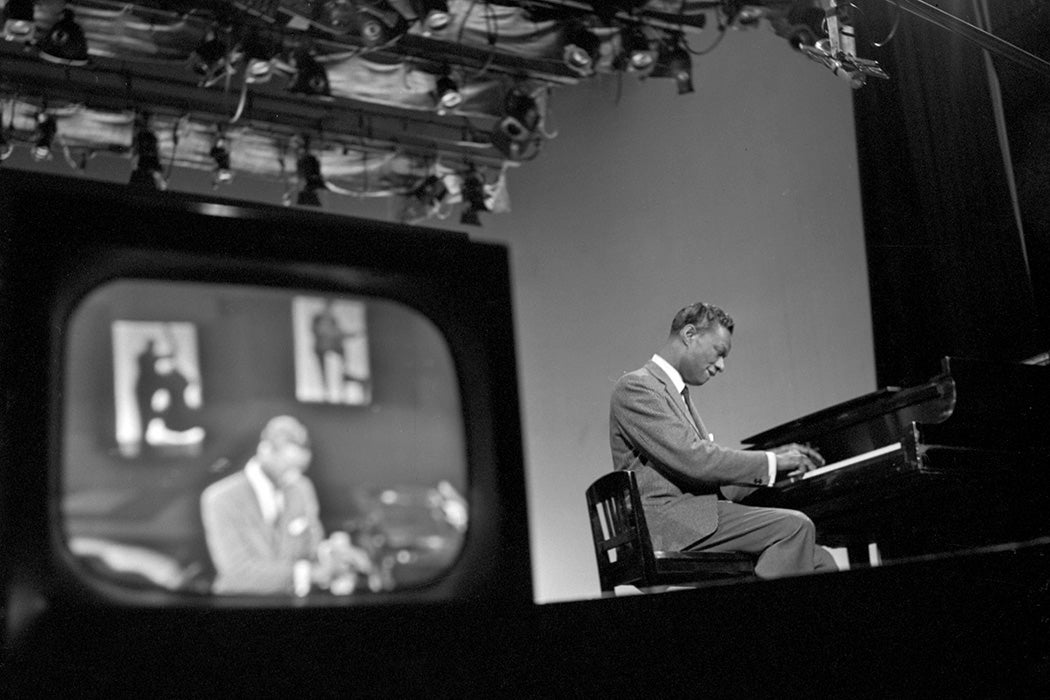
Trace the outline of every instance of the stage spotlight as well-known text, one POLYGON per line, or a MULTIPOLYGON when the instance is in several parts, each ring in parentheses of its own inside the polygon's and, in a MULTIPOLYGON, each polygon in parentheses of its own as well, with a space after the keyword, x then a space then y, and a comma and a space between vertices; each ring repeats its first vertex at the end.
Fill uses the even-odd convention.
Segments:
POLYGON ((425 178, 423 182, 409 194, 413 197, 418 200, 425 210, 429 212, 438 208, 443 200, 447 197, 448 191, 446 186, 443 180, 435 174, 431 174, 425 178))
POLYGON ((135 165, 129 181, 129 186, 145 189, 164 190, 168 187, 160 160, 159 143, 157 136, 148 126, 148 118, 139 118, 136 122, 133 146, 135 165))
POLYGON ((481 226, 479 213, 489 211, 485 201, 484 183, 477 171, 471 171, 464 179, 462 187, 462 199, 466 206, 461 215, 461 223, 467 225, 481 226))
POLYGON ((240 48, 247 62, 245 70, 245 80, 250 83, 261 83, 268 82, 272 76, 273 70, 273 60, 280 51, 280 45, 276 40, 263 36, 258 30, 248 34, 241 43, 240 48))
POLYGON ((297 175, 301 185, 296 202, 299 206, 310 206, 317 207, 322 205, 318 195, 318 191, 327 189, 327 185, 322 175, 319 159, 304 149, 297 159, 297 175))
POLYGON ((490 134, 490 144, 507 157, 513 160, 522 160, 535 155, 540 140, 536 133, 540 125, 541 115, 536 100, 518 88, 514 88, 505 98, 503 115, 490 134))
POLYGON ((364 11, 360 13, 359 33, 362 40, 368 47, 375 47, 383 44, 387 41, 389 33, 387 26, 381 19, 364 11))
POLYGON ((445 75, 440 77, 437 81, 436 86, 436 93, 438 98, 439 112, 454 108, 462 103, 462 96, 455 81, 449 76, 445 75))
POLYGON ((512 140, 521 141, 530 139, 539 125, 541 116, 536 100, 520 89, 516 88, 508 93, 505 99, 503 114, 498 124, 498 129, 512 140))
POLYGON ((14 147, 13 143, 7 138, 6 130, 0 130, 0 162, 4 161, 12 154, 14 147))
POLYGON ((490 144, 507 158, 514 161, 530 160, 536 156, 542 142, 541 136, 533 135, 529 138, 522 140, 513 140, 503 131, 499 129, 494 129, 490 136, 490 144))
POLYGON ((214 30, 208 30, 190 57, 191 65, 193 71, 203 76, 211 76, 226 66, 228 61, 229 48, 214 30))
POLYGON ((443 114, 448 110, 453 109, 461 104, 463 99, 462 95, 457 84, 450 74, 450 69, 446 66, 442 74, 438 78, 435 85, 435 97, 437 105, 437 110, 439 114, 443 114))
POLYGON ((664 60, 668 73, 676 82, 678 95, 690 93, 694 91, 692 80, 692 57, 684 46, 679 42, 670 48, 664 60))
POLYGON ((570 28, 563 51, 563 60, 568 67, 583 76, 588 76, 594 73, 596 63, 600 53, 601 41, 597 35, 582 25, 577 24, 570 28))
POLYGON ((359 37, 366 46, 371 48, 385 45, 404 34, 408 28, 407 22, 402 14, 398 12, 383 0, 359 0, 356 5, 354 20, 359 37))
POLYGON ((4 40, 26 43, 32 40, 35 31, 34 12, 34 0, 7 0, 3 13, 4 19, 4 40))
POLYGON ((224 184, 229 183, 233 178, 233 172, 231 168, 230 155, 227 140, 221 133, 216 139, 209 153, 215 164, 213 171, 213 181, 215 185, 224 184))
POLYGON ((37 126, 34 146, 32 150, 32 156, 35 161, 49 160, 52 156, 52 144, 54 139, 57 134, 57 122, 52 114, 41 112, 36 115, 37 126))
POLYGON ((431 32, 444 30, 452 20, 449 12, 448 3, 441 0, 411 0, 411 6, 422 24, 425 36, 431 32))
POLYGON ((269 81, 273 72, 273 65, 271 60, 267 59, 249 59, 245 71, 245 78, 248 83, 264 83, 269 81))
POLYGON ((66 8, 62 13, 59 20, 50 28, 38 45, 40 58, 52 62, 67 65, 79 66, 88 64, 88 47, 84 31, 75 21, 73 12, 66 8))
POLYGON ((416 187, 406 193, 399 217, 403 223, 415 223, 434 217, 446 218, 447 214, 443 214, 443 202, 448 198, 448 190, 443 179, 435 174, 429 174, 416 187))
POLYGON ((787 14, 786 21, 789 27, 785 34, 790 46, 800 52, 804 46, 813 46, 819 38, 826 37, 827 33, 825 26, 825 12, 818 7, 796 4, 787 14))
POLYGON ((330 86, 327 73, 323 67, 308 50, 300 48, 293 52, 291 62, 296 71, 292 83, 288 88, 290 92, 320 96, 330 96, 330 86))
POLYGON ((619 68, 633 72, 643 72, 651 70, 656 61, 657 53, 652 44, 640 27, 634 26, 625 26, 620 29, 621 47, 621 53, 618 59, 619 68))

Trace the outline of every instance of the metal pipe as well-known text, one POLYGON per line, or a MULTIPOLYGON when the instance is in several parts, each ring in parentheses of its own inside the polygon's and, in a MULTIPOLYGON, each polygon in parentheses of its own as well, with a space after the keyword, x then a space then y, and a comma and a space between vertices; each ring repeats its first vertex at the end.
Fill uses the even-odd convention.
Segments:
POLYGON ((940 27, 965 38, 986 50, 1020 65, 1045 75, 1050 75, 1050 62, 1045 60, 970 23, 922 0, 883 0, 940 27))

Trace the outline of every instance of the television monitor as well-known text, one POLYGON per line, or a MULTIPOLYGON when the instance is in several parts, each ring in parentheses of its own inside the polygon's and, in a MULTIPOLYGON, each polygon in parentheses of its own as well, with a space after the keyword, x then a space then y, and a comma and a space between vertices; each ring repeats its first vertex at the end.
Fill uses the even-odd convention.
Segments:
MULTIPOLYGON (((1018 543, 835 573, 774 580, 716 583, 689 590, 537 605, 533 601, 508 249, 453 233, 172 193, 140 194, 119 186, 0 170, 0 612, 4 618, 0 678, 15 697, 70 692, 100 696, 222 694, 478 697, 548 697, 641 694, 664 697, 814 695, 860 690, 864 696, 968 694, 993 697, 1050 685, 1047 568, 1050 540, 1018 543), (295 543, 289 566, 266 575, 227 544, 249 515, 295 543), (276 453, 293 474, 266 491, 251 463, 270 476, 276 453), (238 486, 248 501, 224 498, 238 486)), ((596 570, 593 556, 574 563, 583 577, 596 570)))
POLYGON ((462 234, 356 220, 313 212, 170 194, 148 196, 119 186, 0 171, 3 387, 3 542, 9 643, 22 650, 69 632, 70 617, 99 614, 95 630, 118 632, 110 618, 134 611, 163 620, 179 609, 203 620, 219 613, 234 623, 274 615, 318 616, 378 630, 373 618, 398 610, 477 604, 490 608, 533 603, 508 262, 506 247, 472 241, 462 234), (295 449, 305 449, 306 463, 290 467, 295 449))

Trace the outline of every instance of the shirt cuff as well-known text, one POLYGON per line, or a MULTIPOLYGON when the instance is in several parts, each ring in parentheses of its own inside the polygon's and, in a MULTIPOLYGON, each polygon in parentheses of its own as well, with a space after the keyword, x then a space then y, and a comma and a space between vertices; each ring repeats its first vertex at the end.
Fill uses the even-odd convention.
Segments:
POLYGON ((776 457, 775 453, 766 451, 766 454, 768 462, 768 471, 769 475, 768 484, 771 485, 776 481, 776 457))

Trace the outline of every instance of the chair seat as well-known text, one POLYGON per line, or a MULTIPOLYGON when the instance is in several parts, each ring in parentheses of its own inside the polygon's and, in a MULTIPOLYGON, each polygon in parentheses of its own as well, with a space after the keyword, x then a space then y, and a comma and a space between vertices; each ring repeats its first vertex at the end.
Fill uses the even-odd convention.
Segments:
POLYGON ((753 575, 754 569, 754 556, 741 552, 705 552, 683 551, 662 551, 658 550, 653 552, 657 575, 664 577, 676 574, 680 574, 688 580, 695 580, 707 578, 726 578, 753 575))

